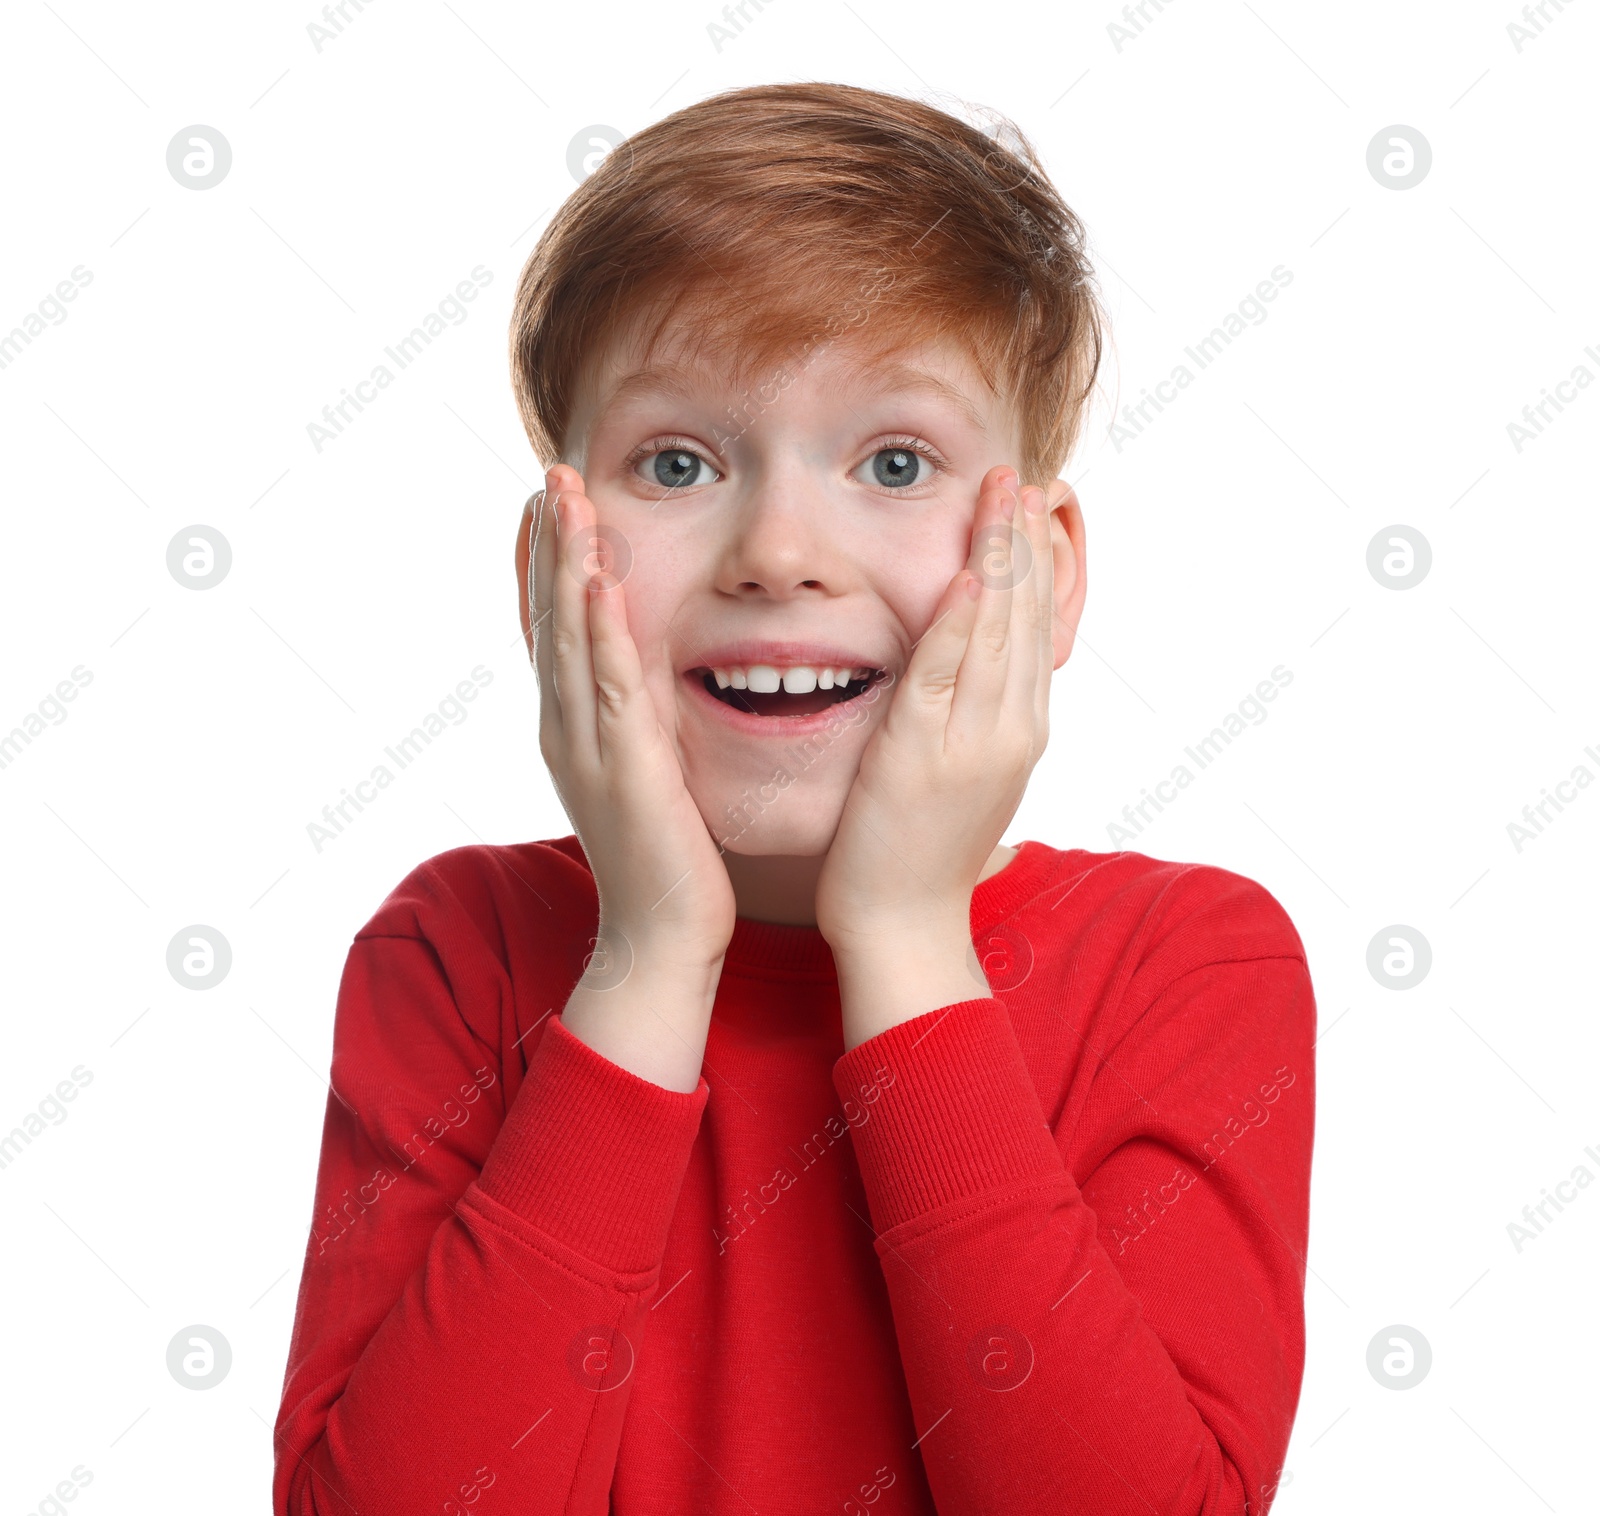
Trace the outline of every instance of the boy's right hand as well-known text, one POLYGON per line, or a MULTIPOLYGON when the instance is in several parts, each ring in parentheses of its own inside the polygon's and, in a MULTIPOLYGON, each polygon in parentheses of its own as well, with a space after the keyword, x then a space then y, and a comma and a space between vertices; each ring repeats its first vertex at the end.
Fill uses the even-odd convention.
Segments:
POLYGON ((599 898, 599 948, 608 956, 606 969, 594 964, 590 977, 627 976, 627 965, 639 960, 689 971, 718 969, 733 930, 737 908, 729 876, 703 818, 687 790, 675 751, 661 726, 627 622, 623 588, 612 573, 594 571, 608 565, 609 549, 595 530, 597 516, 577 469, 559 463, 546 474, 546 490, 535 496, 524 632, 530 635, 541 695, 540 749, 594 874, 599 898))

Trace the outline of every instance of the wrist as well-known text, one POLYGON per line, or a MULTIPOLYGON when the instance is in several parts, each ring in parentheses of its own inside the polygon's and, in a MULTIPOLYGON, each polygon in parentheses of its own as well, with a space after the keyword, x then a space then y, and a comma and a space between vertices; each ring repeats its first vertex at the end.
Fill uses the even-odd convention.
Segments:
POLYGON ((597 926, 595 939, 587 956, 584 980, 597 988, 607 988, 642 969, 656 979, 667 979, 686 988, 702 985, 713 991, 719 978, 726 951, 726 942, 696 939, 693 935, 652 923, 647 929, 602 922, 597 926))
POLYGON ((942 910, 937 913, 928 912, 914 922, 857 920, 847 929, 825 933, 842 979, 847 972, 856 977, 877 977, 909 970, 915 972, 920 966, 961 964, 972 950, 969 909, 959 913, 942 910))
POLYGON ((987 997, 992 994, 968 935, 949 932, 930 937, 927 933, 854 942, 843 950, 834 949, 846 1050, 895 1025, 946 1006, 987 997))
POLYGON ((697 1088, 720 972, 720 962, 711 966, 622 952, 617 934, 609 941, 599 934, 606 952, 603 961, 592 954, 590 967, 574 988, 560 1017, 569 1031, 612 1062, 663 1088, 689 1093, 697 1088))

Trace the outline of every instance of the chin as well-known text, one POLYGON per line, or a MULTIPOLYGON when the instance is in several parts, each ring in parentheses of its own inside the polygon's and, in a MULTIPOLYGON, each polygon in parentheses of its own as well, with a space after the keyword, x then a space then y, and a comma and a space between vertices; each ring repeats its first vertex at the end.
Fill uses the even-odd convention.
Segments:
POLYGON ((838 824, 836 819, 832 824, 819 828, 813 827, 793 828, 781 833, 774 831, 772 835, 761 835, 758 828, 744 834, 726 848, 726 852, 746 856, 822 857, 829 851, 838 824))
POLYGON ((828 853, 870 737, 888 707, 884 696, 893 684, 892 659, 815 643, 746 641, 711 644, 697 656, 713 660, 678 671, 669 702, 666 690, 654 691, 663 730, 671 730, 684 781, 711 835, 725 853, 753 856, 817 857, 828 853), (725 650, 729 667, 717 662, 725 650))
POLYGON ((693 796, 712 836, 726 852, 747 856, 820 856, 828 853, 842 815, 848 785, 808 783, 802 775, 785 784, 782 775, 758 786, 717 785, 693 796))

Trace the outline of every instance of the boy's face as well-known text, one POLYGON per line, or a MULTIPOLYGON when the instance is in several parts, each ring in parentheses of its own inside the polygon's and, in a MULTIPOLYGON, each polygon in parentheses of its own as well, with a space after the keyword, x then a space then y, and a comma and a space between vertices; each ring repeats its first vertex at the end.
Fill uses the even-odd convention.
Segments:
POLYGON ((733 853, 814 856, 827 852, 863 754, 948 583, 967 561, 980 481, 997 464, 1021 465, 1016 418, 991 392, 960 348, 940 342, 882 357, 857 343, 837 341, 766 382, 735 381, 709 357, 691 368, 663 356, 645 373, 629 344, 620 344, 586 375, 562 457, 580 470, 606 540, 604 566, 622 578, 628 622, 663 730, 675 746, 687 787, 714 837, 733 853), (864 686, 860 670, 884 671, 864 686))

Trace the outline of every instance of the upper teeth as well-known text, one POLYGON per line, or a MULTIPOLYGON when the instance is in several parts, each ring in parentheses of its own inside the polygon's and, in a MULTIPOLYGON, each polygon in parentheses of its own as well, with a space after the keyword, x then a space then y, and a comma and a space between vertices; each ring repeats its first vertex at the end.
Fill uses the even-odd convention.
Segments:
POLYGON ((774 693, 781 687, 787 693, 801 694, 845 686, 853 679, 866 679, 872 671, 868 668, 793 666, 782 669, 771 665, 758 665, 713 667, 712 671, 719 688, 747 689, 757 693, 774 693))

